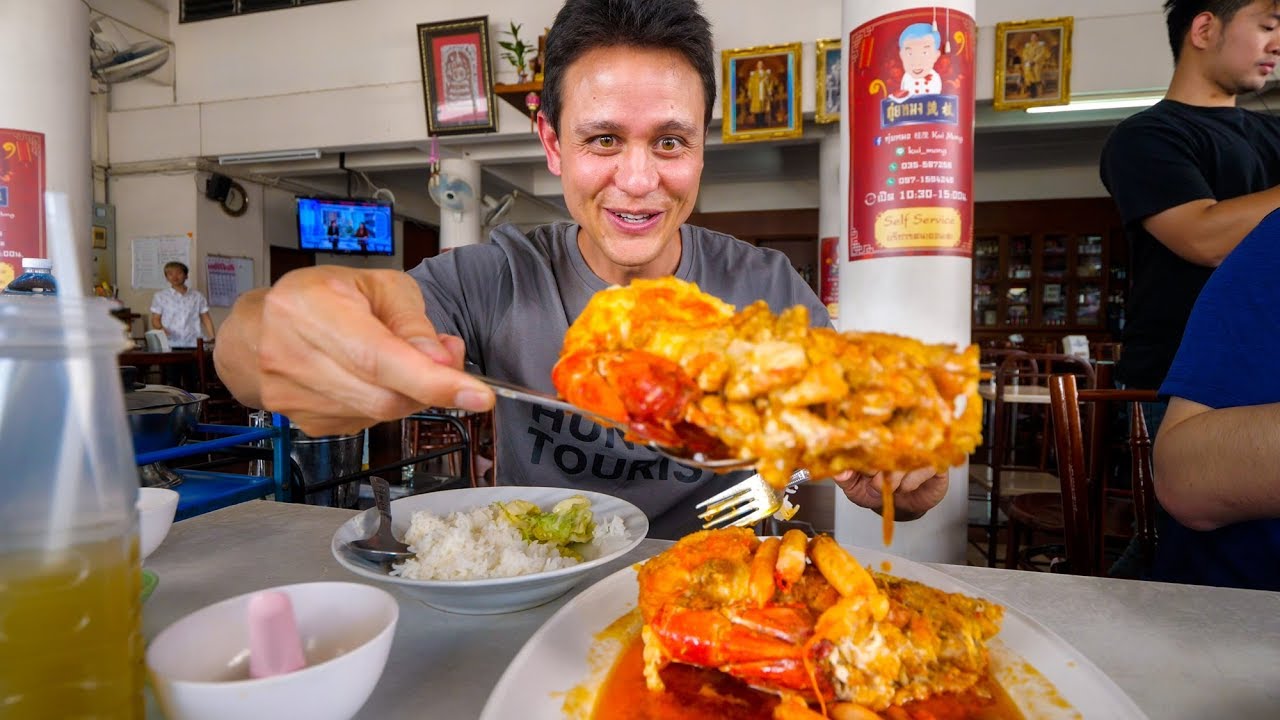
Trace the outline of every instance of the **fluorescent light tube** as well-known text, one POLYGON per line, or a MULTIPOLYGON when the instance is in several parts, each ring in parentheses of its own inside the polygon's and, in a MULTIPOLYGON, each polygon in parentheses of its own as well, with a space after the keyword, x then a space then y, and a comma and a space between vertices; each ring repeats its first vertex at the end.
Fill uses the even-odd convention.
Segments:
POLYGON ((251 153, 235 154, 218 156, 218 164, 225 165, 244 164, 266 162, 320 159, 322 153, 317 149, 301 150, 273 151, 251 153))
POLYGON ((1144 108, 1153 105, 1161 100, 1163 96, 1154 96, 1147 96, 1074 100, 1064 105, 1042 106, 1026 108, 1026 113, 1049 113, 1130 108, 1144 108))

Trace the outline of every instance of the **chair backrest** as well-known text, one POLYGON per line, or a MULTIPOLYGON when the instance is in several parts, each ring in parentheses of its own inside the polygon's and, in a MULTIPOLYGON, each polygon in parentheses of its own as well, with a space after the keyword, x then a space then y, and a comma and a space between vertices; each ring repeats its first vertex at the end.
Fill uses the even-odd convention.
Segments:
POLYGON ((1128 442, 1134 511, 1136 522, 1135 533, 1144 565, 1149 565, 1156 544, 1154 492, 1152 482, 1151 441, 1147 429, 1141 403, 1155 401, 1158 393, 1148 390, 1078 389, 1075 374, 1053 374, 1049 381, 1051 408, 1061 487, 1066 553, 1072 573, 1086 575, 1102 575, 1108 569, 1103 566, 1103 525, 1104 497, 1102 475, 1107 470, 1095 461, 1086 465, 1086 458, 1097 458, 1098 454, 1093 448, 1106 441, 1105 427, 1109 403, 1124 402, 1129 404, 1128 442), (1082 403, 1090 403, 1088 449, 1081 409, 1082 403))

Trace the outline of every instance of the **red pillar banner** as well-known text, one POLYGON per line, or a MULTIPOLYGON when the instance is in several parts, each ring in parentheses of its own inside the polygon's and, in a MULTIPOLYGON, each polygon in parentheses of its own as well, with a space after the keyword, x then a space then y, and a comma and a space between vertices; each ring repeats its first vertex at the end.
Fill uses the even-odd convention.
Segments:
POLYGON ((40 133, 0 128, 0 289, 6 286, 21 270, 22 258, 27 257, 46 257, 45 246, 43 196, 45 185, 44 135, 40 133))
POLYGON ((821 302, 825 305, 832 320, 838 319, 839 299, 839 288, 838 284, 839 264, 838 244, 839 238, 835 237, 823 237, 820 241, 819 295, 821 302))
POLYGON ((850 120, 849 261, 903 255, 972 256, 972 191, 975 23, 969 15, 947 8, 920 8, 883 15, 851 31, 849 41, 849 116, 850 120))

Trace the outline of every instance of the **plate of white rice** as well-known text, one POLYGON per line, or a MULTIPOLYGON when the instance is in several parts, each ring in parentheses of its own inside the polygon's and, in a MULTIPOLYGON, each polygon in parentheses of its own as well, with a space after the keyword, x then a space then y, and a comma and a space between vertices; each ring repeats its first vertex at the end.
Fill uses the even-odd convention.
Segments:
POLYGON ((435 492, 405 497, 391 502, 393 535, 409 544, 417 557, 390 568, 367 560, 349 551, 348 543, 370 535, 377 524, 377 509, 370 509, 348 520, 335 532, 330 546, 334 557, 350 571, 365 578, 394 584, 427 604, 445 611, 469 614, 489 614, 519 611, 551 601, 582 581, 591 569, 621 558, 648 534, 648 521, 642 510, 620 498, 600 493, 562 488, 512 486, 473 488, 435 492), (525 500, 548 512, 559 502, 576 495, 587 499, 596 525, 592 541, 572 546, 583 558, 566 557, 554 546, 526 541, 493 503, 525 500))

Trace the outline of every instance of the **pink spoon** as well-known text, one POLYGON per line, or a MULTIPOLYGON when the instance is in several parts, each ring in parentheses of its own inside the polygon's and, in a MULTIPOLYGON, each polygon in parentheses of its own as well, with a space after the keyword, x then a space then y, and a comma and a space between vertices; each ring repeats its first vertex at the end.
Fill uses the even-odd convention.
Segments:
POLYGON ((293 672, 306 666, 294 612, 288 595, 277 591, 265 591, 251 597, 247 606, 250 650, 249 671, 250 678, 261 678, 293 672))

